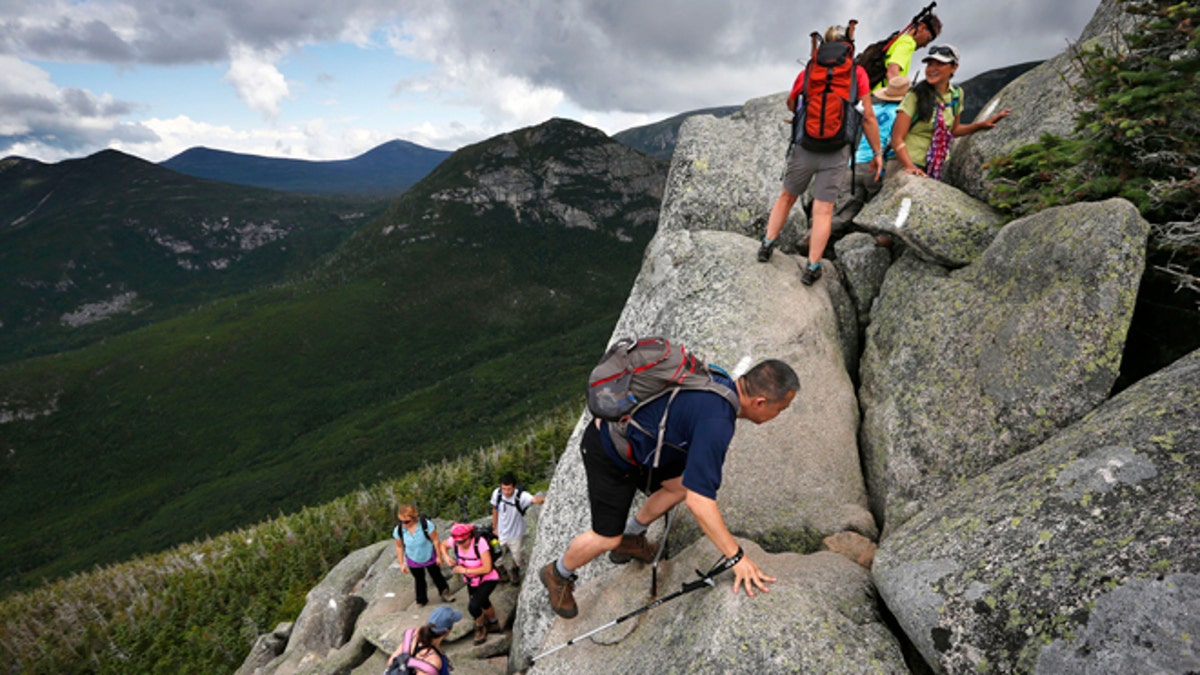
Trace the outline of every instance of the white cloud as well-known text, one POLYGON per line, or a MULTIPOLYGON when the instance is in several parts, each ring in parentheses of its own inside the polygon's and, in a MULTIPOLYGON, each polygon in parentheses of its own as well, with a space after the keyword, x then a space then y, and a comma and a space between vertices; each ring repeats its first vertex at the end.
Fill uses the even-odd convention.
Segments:
POLYGON ((0 156, 14 155, 35 157, 49 162, 78 155, 80 150, 102 147, 112 139, 134 142, 152 142, 157 140, 151 130, 141 124, 126 122, 122 119, 135 110, 137 105, 116 99, 107 93, 99 94, 77 88, 62 88, 54 84, 46 70, 12 56, 0 55, 0 156))
POLYGON ((250 108, 270 117, 277 117, 280 112, 280 101, 289 96, 290 92, 288 83, 275 64, 280 56, 255 51, 244 47, 233 48, 229 67, 225 78, 233 87, 239 98, 250 108))

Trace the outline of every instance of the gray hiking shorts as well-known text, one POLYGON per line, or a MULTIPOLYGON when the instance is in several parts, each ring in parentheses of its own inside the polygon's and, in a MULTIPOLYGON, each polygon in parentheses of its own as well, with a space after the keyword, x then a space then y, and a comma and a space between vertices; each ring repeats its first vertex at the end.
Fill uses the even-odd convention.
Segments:
POLYGON ((838 151, 829 153, 817 153, 809 151, 797 144, 791 147, 783 183, 783 188, 792 195, 803 195, 811 180, 813 199, 826 202, 835 203, 838 193, 839 185, 843 170, 849 165, 850 147, 845 147, 838 151))

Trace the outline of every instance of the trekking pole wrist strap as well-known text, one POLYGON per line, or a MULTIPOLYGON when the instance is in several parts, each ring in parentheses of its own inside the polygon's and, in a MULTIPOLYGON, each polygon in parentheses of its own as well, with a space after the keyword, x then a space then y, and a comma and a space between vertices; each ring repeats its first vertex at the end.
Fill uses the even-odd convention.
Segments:
POLYGON ((732 556, 726 558, 720 566, 720 571, 724 571, 730 569, 743 559, 744 555, 743 549, 739 546, 736 553, 732 556))

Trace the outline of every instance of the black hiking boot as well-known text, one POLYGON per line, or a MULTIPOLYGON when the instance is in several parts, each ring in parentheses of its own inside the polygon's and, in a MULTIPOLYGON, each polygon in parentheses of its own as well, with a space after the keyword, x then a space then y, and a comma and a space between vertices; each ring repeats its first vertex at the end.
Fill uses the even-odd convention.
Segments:
POLYGON ((757 260, 764 263, 769 261, 772 255, 775 244, 774 242, 768 243, 764 240, 761 244, 757 254, 757 260))
POLYGON ((551 607, 558 616, 568 619, 573 618, 579 613, 573 594, 574 583, 575 579, 574 575, 568 579, 562 577, 557 571, 555 561, 552 561, 540 570, 540 579, 548 591, 551 607))
POLYGON ((806 286, 810 286, 820 279, 823 271, 820 262, 814 267, 810 262, 805 268, 802 275, 801 282, 806 286))
POLYGON ((622 539, 618 547, 609 553, 609 560, 615 564, 626 564, 632 559, 637 559, 645 563, 652 563, 657 555, 657 548, 650 544, 644 533, 639 535, 622 535, 622 539))

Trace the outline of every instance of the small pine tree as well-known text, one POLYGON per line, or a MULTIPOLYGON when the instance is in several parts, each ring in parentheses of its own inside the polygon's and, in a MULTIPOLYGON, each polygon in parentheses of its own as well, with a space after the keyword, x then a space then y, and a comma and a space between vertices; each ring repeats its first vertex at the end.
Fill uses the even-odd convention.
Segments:
POLYGON ((1121 37, 1116 48, 1093 47, 1074 54, 1083 76, 1074 93, 1086 104, 1071 139, 1046 134, 1037 142, 987 164, 995 181, 990 189, 991 204, 1015 216, 1056 205, 1118 196, 1131 200, 1154 228, 1151 245, 1165 262, 1159 269, 1174 277, 1178 284, 1200 294, 1200 270, 1194 268, 1200 249, 1200 92, 1195 83, 1200 64, 1200 5, 1168 0, 1123 0, 1125 11, 1140 18, 1138 29, 1121 37), (1193 265, 1174 263, 1175 253, 1187 253, 1193 265))

